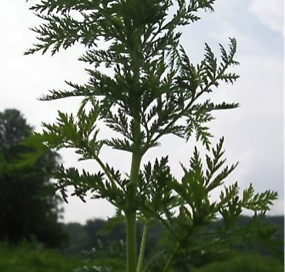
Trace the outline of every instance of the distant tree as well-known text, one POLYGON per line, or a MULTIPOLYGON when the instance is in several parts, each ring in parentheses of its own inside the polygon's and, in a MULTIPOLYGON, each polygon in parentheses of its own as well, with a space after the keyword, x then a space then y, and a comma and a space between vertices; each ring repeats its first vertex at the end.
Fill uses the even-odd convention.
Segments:
POLYGON ((65 253, 74 255, 81 256, 83 251, 87 250, 86 244, 87 246, 87 237, 86 232, 84 226, 79 223, 75 222, 71 222, 73 223, 68 223, 63 225, 65 231, 68 233, 69 237, 69 245, 64 250, 65 253))
POLYGON ((59 157, 57 153, 50 151, 32 163, 20 168, 15 166, 18 159, 26 152, 31 152, 31 150, 20 143, 32 132, 32 127, 27 124, 26 121, 18 110, 10 109, 0 113, 0 150, 1 156, 0 165, 0 241, 7 241, 13 243, 18 243, 24 239, 29 240, 33 238, 47 246, 52 247, 61 246, 67 237, 58 221, 62 211, 59 207, 61 200, 58 196, 55 196, 53 186, 47 173, 46 170, 54 168, 59 157))
POLYGON ((99 239, 104 240, 106 240, 106 238, 99 234, 101 233, 98 232, 102 231, 103 228, 105 224, 105 221, 101 219, 97 219, 93 220, 89 220, 87 221, 85 226, 84 227, 87 237, 88 242, 87 243, 87 248, 90 249, 95 246, 97 242, 99 239))

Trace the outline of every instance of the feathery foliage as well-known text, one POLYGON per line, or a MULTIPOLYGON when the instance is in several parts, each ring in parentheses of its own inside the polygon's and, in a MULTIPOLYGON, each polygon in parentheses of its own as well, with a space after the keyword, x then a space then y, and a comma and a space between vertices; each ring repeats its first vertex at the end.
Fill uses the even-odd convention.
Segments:
MULTIPOLYGON (((76 117, 60 112, 56 124, 43 124, 44 130, 42 134, 35 134, 29 144, 40 145, 57 150, 61 148, 75 148, 81 160, 94 159, 100 166, 103 171, 93 175, 84 171, 80 174, 75 168, 67 169, 62 166, 53 174, 58 181, 57 186, 66 198, 65 192, 66 186, 73 186, 76 195, 83 199, 87 192, 93 193, 94 197, 106 198, 121 212, 126 221, 127 231, 127 259, 126 268, 128 272, 143 271, 147 267, 151 268, 151 262, 145 265, 143 259, 148 225, 160 220, 172 238, 168 240, 169 256, 158 254, 162 258, 160 271, 170 271, 176 256, 191 249, 211 247, 217 244, 229 244, 230 238, 223 239, 244 208, 254 211, 256 215, 265 213, 276 196, 275 192, 268 191, 259 195, 255 195, 251 185, 240 198, 238 184, 229 185, 222 190, 219 201, 210 202, 210 193, 224 184, 226 178, 237 166, 224 167, 222 157, 223 138, 212 152, 212 157, 207 155, 206 160, 207 169, 203 171, 203 165, 200 158, 199 151, 195 150, 189 169, 183 166, 184 175, 181 181, 175 180, 168 165, 168 158, 157 159, 153 166, 149 163, 142 168, 141 161, 147 151, 159 145, 159 141, 164 135, 172 134, 188 141, 195 131, 196 137, 210 152, 211 148, 211 135, 208 125, 214 118, 212 113, 217 110, 237 109, 238 104, 225 102, 216 105, 209 98, 209 93, 215 91, 221 82, 234 83, 240 76, 228 71, 232 67, 238 65, 235 56, 238 44, 234 38, 229 38, 229 49, 220 44, 221 58, 220 62, 208 44, 205 45, 205 57, 197 64, 192 63, 180 42, 181 32, 177 31, 178 27, 189 25, 199 20, 200 10, 213 11, 214 0, 192 0, 188 1, 176 0, 91 0, 40 0, 30 7, 43 21, 42 26, 31 28, 37 35, 38 41, 26 54, 38 52, 55 54, 61 49, 66 49, 77 43, 84 45, 87 51, 78 59, 87 65, 86 71, 89 75, 89 81, 82 85, 67 81, 68 90, 52 90, 41 99, 46 101, 72 97, 83 96, 83 101, 76 117), (132 159, 129 176, 125 176, 100 159, 100 152, 103 146, 131 153, 132 159), (210 222, 216 219, 219 214, 223 217, 225 226, 208 241, 200 243, 194 239, 197 232, 210 222), (119 138, 98 140, 99 130, 95 127, 98 120, 102 121, 110 128, 122 136, 119 138), (137 262, 136 237, 136 221, 138 217, 145 222, 145 235, 142 239, 139 257, 137 262), (102 73, 99 68, 103 65, 113 70, 114 76, 102 73), (87 102, 93 106, 88 113, 86 109, 87 102), (103 40, 108 46, 103 48, 100 44, 103 40), (169 16, 169 9, 174 9, 173 15, 169 16)), ((244 233, 233 235, 243 237, 244 233)))

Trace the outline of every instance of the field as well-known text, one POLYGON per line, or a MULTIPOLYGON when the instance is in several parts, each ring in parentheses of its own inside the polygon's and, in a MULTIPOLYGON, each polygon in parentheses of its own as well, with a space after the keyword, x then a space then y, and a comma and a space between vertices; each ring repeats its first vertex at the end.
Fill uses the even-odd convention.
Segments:
POLYGON ((204 267, 194 271, 195 272, 284 272, 284 267, 281 262, 264 256, 252 254, 243 254, 241 255, 237 255, 231 259, 227 261, 223 262, 214 262, 204 267))
MULTIPOLYGON (((38 248, 25 244, 15 247, 9 246, 2 244, 0 247, 0 271, 3 272, 70 272, 74 271, 78 268, 83 267, 86 263, 76 257, 65 255, 57 251, 38 248)), ((198 269, 194 269, 188 272, 284 272, 284 265, 279 261, 268 258, 260 255, 244 254, 239 253, 234 257, 226 261, 220 261, 214 262, 204 267, 198 269)), ((174 272, 180 272, 179 270, 174 272)))
POLYGON ((0 245, 0 271, 3 272, 71 272, 78 267, 82 266, 82 261, 77 258, 63 255, 56 251, 48 250, 37 249, 25 244, 21 244, 23 245, 15 247, 4 245, 0 245))

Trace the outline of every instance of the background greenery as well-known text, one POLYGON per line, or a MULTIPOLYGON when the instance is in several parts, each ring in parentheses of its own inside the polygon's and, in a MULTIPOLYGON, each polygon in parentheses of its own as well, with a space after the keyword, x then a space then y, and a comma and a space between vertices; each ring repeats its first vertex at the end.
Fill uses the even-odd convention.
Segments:
POLYGON ((59 156, 56 152, 48 151, 36 160, 32 160, 23 165, 17 163, 27 152, 37 153, 37 150, 32 150, 21 143, 26 139, 33 130, 19 111, 15 109, 8 109, 0 113, 0 241, 6 241, 10 243, 16 244, 20 243, 23 239, 29 240, 34 239, 48 247, 58 247, 63 246, 67 241, 67 237, 63 231, 58 219, 62 216, 62 209, 60 208, 61 198, 55 194, 54 187, 50 180, 49 169, 55 169, 59 156))
POLYGON ((235 256, 228 260, 221 262, 214 262, 199 269, 193 270, 196 272, 274 272, 280 272, 284 271, 284 266, 279 262, 270 258, 254 254, 239 254, 235 256))
MULTIPOLYGON (((94 260, 87 262, 78 257, 67 255, 57 250, 44 249, 30 244, 23 243, 17 246, 13 246, 5 244, 0 244, 0 272, 60 272, 83 271, 78 269, 84 267, 91 267, 100 263, 99 261, 94 260)), ((283 263, 273 258, 263 256, 255 253, 230 252, 230 254, 226 254, 201 267, 192 269, 188 272, 280 272, 284 271, 284 267, 283 263)), ((108 264, 108 260, 102 261, 108 264)))
POLYGON ((81 260, 77 258, 63 255, 58 252, 46 249, 44 250, 28 244, 22 243, 21 245, 15 246, 9 246, 6 244, 2 244, 0 247, 0 271, 3 272, 71 272, 82 264, 81 260))
MULTIPOLYGON (((63 224, 63 228, 68 234, 70 238, 69 242, 69 246, 64 249, 66 253, 78 256, 82 256, 82 251, 88 251, 97 246, 99 240, 101 240, 103 244, 109 241, 116 241, 125 240, 125 227, 123 223, 116 224, 113 229, 108 232, 103 230, 108 230, 111 223, 107 221, 100 219, 92 219, 94 220, 89 220, 83 225, 79 223, 71 223, 63 224)), ((264 220, 271 225, 277 226, 276 238, 281 241, 284 239, 284 216, 269 216, 264 220)), ((158 225, 150 228, 149 231, 150 238, 147 244, 146 249, 146 253, 150 252, 153 247, 158 244, 158 241, 163 227, 158 225)), ((237 225, 238 227, 246 225, 252 218, 246 216, 242 216, 239 220, 237 225)), ((139 221, 137 224, 138 230, 138 236, 142 236, 142 225, 139 221)), ((210 226, 209 230, 216 228, 216 227, 223 222, 218 220, 218 221, 210 226)), ((249 248, 250 245, 240 246, 239 250, 243 251, 249 248)), ((270 254, 261 247, 259 247, 260 252, 264 254, 270 254)), ((256 248, 252 248, 253 251, 256 251, 256 248)))

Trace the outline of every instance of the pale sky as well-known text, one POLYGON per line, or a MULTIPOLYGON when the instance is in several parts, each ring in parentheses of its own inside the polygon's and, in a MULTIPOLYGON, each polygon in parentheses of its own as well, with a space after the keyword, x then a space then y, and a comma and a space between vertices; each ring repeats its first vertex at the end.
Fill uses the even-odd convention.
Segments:
MULTIPOLYGON (((228 180, 228 184, 238 181, 241 189, 246 189, 251 182, 258 193, 268 189, 278 191, 279 199, 275 202, 270 214, 284 214, 284 102, 284 13, 283 0, 216 0, 215 13, 201 13, 202 19, 197 23, 183 29, 182 43, 192 61, 197 62, 203 58, 205 41, 218 53, 218 43, 227 46, 228 37, 235 37, 238 42, 237 60, 241 63, 235 70, 242 77, 233 85, 222 85, 213 96, 214 101, 238 102, 242 106, 235 110, 221 112, 215 115, 217 119, 211 124, 211 131, 215 136, 212 142, 216 144, 220 137, 225 136, 225 150, 229 163, 239 162, 239 166, 228 180)), ((29 56, 22 55, 35 41, 35 34, 28 28, 39 25, 39 21, 28 8, 26 1, 11 0, 0 3, 0 31, 2 39, 0 46, 0 112, 11 107, 20 110, 30 125, 34 126, 37 131, 41 131, 41 122, 55 122, 58 110, 75 114, 81 99, 69 99, 50 102, 41 102, 36 99, 51 89, 65 89, 64 79, 78 83, 85 83, 88 78, 84 70, 86 66, 76 60, 84 51, 83 47, 77 46, 66 51, 62 51, 54 56, 37 54, 29 56)), ((170 164, 176 177, 182 177, 179 162, 187 165, 196 141, 191 140, 187 143, 174 137, 163 138, 161 147, 151 151, 146 155, 144 162, 166 155, 170 155, 170 164)), ((65 207, 64 222, 84 222, 90 218, 106 218, 114 213, 114 208, 103 200, 88 200, 86 204, 73 196, 65 207)), ((124 153, 105 149, 102 154, 102 160, 107 161, 116 168, 125 172, 129 172, 130 156, 124 153)), ((95 162, 77 163, 77 158, 71 150, 61 152, 66 167, 74 166, 92 171, 100 170, 95 162)), ((110 136, 110 131, 102 129, 101 137, 110 136)))

